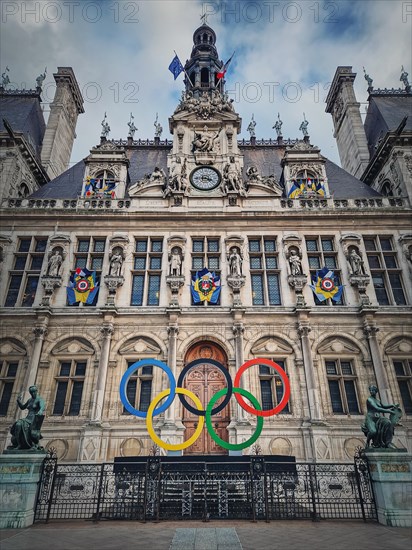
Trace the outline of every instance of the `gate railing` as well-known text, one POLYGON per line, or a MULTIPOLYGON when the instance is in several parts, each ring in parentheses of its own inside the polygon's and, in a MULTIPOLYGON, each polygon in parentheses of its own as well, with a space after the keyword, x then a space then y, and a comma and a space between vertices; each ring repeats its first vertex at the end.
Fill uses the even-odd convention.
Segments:
POLYGON ((269 456, 240 457, 209 461, 203 457, 197 461, 187 461, 182 458, 171 461, 164 457, 146 457, 137 462, 130 462, 94 464, 57 464, 55 457, 49 457, 45 460, 35 515, 35 521, 47 521, 51 519, 83 519, 97 521, 102 519, 157 520, 199 519, 206 521, 210 519, 247 519, 268 521, 278 519, 309 519, 315 521, 323 519, 353 519, 376 520, 376 511, 367 466, 359 459, 353 464, 340 464, 279 462, 269 456))

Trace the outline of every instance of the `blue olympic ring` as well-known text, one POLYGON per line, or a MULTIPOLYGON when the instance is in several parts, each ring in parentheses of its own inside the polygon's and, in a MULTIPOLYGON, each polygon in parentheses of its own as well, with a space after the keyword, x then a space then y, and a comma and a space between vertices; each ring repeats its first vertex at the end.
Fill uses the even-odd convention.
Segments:
POLYGON ((127 369, 122 378, 120 386, 120 396, 122 403, 128 412, 142 418, 147 418, 147 413, 134 408, 130 403, 127 396, 126 389, 130 378, 134 373, 138 369, 145 366, 152 366, 154 365, 162 369, 168 376, 170 383, 170 394, 164 403, 153 412, 153 416, 157 416, 166 410, 172 403, 176 393, 176 381, 170 368, 164 363, 155 359, 143 359, 133 364, 127 369))

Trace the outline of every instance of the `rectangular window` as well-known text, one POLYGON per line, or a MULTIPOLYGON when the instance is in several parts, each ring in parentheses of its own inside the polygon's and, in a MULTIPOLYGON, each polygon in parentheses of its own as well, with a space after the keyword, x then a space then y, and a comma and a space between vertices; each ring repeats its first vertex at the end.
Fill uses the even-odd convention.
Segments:
MULTIPOLYGON (((325 267, 334 272, 335 280, 335 285, 341 285, 341 275, 337 259, 337 252, 335 246, 333 237, 318 237, 310 236, 305 238, 307 252, 310 271, 310 279, 316 278, 316 272, 325 267)), ((321 302, 314 294, 315 305, 321 306, 342 305, 344 304, 343 292, 341 298, 338 302, 328 299, 321 302)))
POLYGON ((394 250, 392 236, 378 236, 376 237, 365 237, 363 238, 372 280, 377 300, 380 305, 406 305, 406 300, 401 273, 398 267, 397 252, 394 250))
POLYGON ((408 415, 412 415, 412 360, 404 359, 402 360, 394 360, 393 364, 396 376, 398 383, 404 411, 408 415))
MULTIPOLYGON (((279 404, 283 398, 284 390, 282 379, 274 369, 265 365, 259 365, 259 376, 261 395, 262 410, 270 410, 279 404)), ((276 363, 286 372, 285 365, 285 361, 274 358, 272 360, 276 363)), ((279 414, 286 414, 290 413, 290 399, 289 401, 279 414)))
POLYGON ((10 412, 9 407, 16 378, 19 364, 18 362, 13 362, 3 361, 0 370, 0 416, 6 416, 10 412))
POLYGON ((326 372, 328 379, 328 383, 332 407, 333 412, 339 414, 360 414, 356 388, 356 376, 354 375, 352 361, 336 359, 337 360, 327 360, 325 363, 326 372))
MULTIPOLYGON (((77 246, 72 274, 73 274, 76 269, 87 269, 96 273, 96 282, 100 284, 100 281, 103 269, 104 257, 106 246, 106 237, 81 237, 77 239, 77 246)), ((97 294, 92 304, 78 303, 71 305, 74 307, 83 307, 96 306, 98 298, 98 294, 97 294)))
POLYGON ((81 408, 83 390, 86 371, 86 361, 81 361, 73 360, 59 363, 59 371, 56 377, 56 391, 52 415, 58 415, 79 416, 81 408))
MULTIPOLYGON (((192 240, 191 277, 196 276, 196 272, 206 268, 217 276, 220 276, 221 262, 220 240, 215 237, 194 237, 192 240)), ((205 301, 198 303, 194 303, 192 299, 192 305, 197 306, 205 306, 205 305, 213 307, 220 304, 220 300, 215 304, 205 301)))
POLYGON ((132 277, 132 284, 131 305, 136 306, 159 306, 161 278, 163 240, 156 238, 148 238, 136 238, 132 277))
MULTIPOLYGON (((146 366, 137 370, 129 380, 126 389, 126 394, 129 402, 132 406, 140 411, 147 412, 152 398, 151 396, 153 376, 152 371, 152 366, 146 366)), ((138 360, 138 359, 132 361, 128 361, 127 369, 138 360)), ((130 414, 124 407, 123 409, 123 414, 130 414)))
POLYGON ((249 237, 249 255, 251 279, 252 291, 252 301, 253 305, 281 305, 281 298, 278 263, 278 255, 276 241, 276 237, 261 237, 258 239, 249 237))
POLYGON ((20 238, 15 256, 13 269, 10 274, 9 284, 4 306, 6 307, 32 307, 35 300, 39 279, 43 264, 47 242, 47 238, 31 238, 20 238))

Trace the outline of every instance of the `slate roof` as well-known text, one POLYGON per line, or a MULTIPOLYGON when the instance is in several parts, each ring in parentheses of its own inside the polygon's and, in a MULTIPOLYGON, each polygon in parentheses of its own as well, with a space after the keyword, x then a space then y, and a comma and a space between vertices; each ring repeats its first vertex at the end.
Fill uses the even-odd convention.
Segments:
MULTIPOLYGON (((171 146, 146 146, 127 149, 127 154, 130 161, 128 187, 137 181, 143 179, 145 175, 152 172, 156 165, 167 173, 167 155, 171 150, 171 146)), ((357 198, 366 198, 381 195, 328 159, 325 166, 331 195, 336 199, 357 198)), ((31 195, 34 198, 76 198, 81 195, 85 166, 84 159, 31 195)), ((244 169, 251 165, 255 165, 262 176, 275 175, 278 181, 283 182, 281 160, 284 154, 285 148, 281 146, 271 146, 253 147, 240 145, 240 150, 244 157, 244 169)))
POLYGON ((379 140, 384 138, 387 132, 396 130, 406 115, 408 117, 405 127, 403 131, 412 131, 412 94, 380 95, 375 95, 372 93, 369 97, 369 105, 364 125, 370 156, 372 158, 374 154, 379 140))
POLYGON ((43 141, 46 125, 40 103, 40 95, 36 92, 26 92, 28 93, 10 94, 1 94, 0 111, 0 132, 6 131, 3 122, 3 118, 6 119, 14 131, 23 133, 25 138, 32 146, 38 158, 40 158, 41 148, 43 141))

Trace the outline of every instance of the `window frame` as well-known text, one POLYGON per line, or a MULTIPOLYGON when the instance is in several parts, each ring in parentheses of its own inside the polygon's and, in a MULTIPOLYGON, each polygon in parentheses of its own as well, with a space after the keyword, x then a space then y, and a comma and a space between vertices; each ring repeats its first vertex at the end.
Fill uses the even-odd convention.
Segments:
POLYGON ((74 358, 70 357, 59 357, 56 366, 57 373, 54 377, 54 381, 55 385, 54 392, 53 404, 50 416, 57 417, 81 417, 85 416, 84 408, 85 404, 84 400, 85 396, 85 388, 87 375, 90 368, 89 359, 86 357, 78 357, 74 358), (71 414, 73 403, 73 389, 78 382, 82 382, 82 387, 79 405, 77 414, 71 414), (66 383, 67 385, 64 397, 62 412, 55 412, 58 403, 59 385, 61 383, 66 383), (84 375, 76 375, 77 364, 85 364, 84 375), (61 368, 63 364, 70 364, 69 374, 65 375, 60 374, 61 372, 61 368))
POLYGON ((323 359, 325 375, 326 375, 330 409, 332 415, 339 415, 354 416, 362 415, 360 404, 358 385, 358 377, 356 373, 356 360, 352 357, 324 357, 323 359), (342 411, 335 411, 334 408, 330 383, 331 381, 338 383, 339 394, 342 407, 342 411), (349 411, 349 402, 345 382, 352 382, 357 406, 357 411, 349 411), (342 368, 342 363, 349 363, 351 367, 351 374, 344 374, 342 368), (336 374, 328 373, 328 367, 327 363, 331 363, 334 362, 336 366, 336 374))
POLYGON ((394 356, 390 358, 397 383, 398 391, 400 396, 400 400, 404 414, 408 416, 412 416, 412 358, 408 357, 398 357, 394 356), (401 387, 401 382, 404 383, 407 390, 409 394, 409 399, 411 403, 407 405, 405 402, 401 387), (396 367, 395 363, 402 363, 403 369, 404 374, 399 374, 396 367))
MULTIPOLYGON (((260 396, 263 410, 269 410, 263 408, 262 381, 270 381, 270 387, 272 404, 272 408, 276 407, 279 403, 281 399, 277 392, 277 382, 280 381, 282 386, 283 386, 280 376, 273 368, 265 365, 259 365, 258 375, 260 396), (262 367, 269 370, 266 372, 262 372, 262 367)), ((271 357, 266 357, 279 365, 285 372, 288 376, 288 362, 286 357, 279 358, 271 357)), ((291 405, 291 397, 289 401, 279 414, 291 415, 293 413, 291 405)))
POLYGON ((163 270, 164 256, 164 236, 136 236, 133 257, 133 263, 131 271, 131 290, 130 305, 134 307, 158 307, 160 304, 160 296, 163 270), (133 296, 136 291, 135 285, 139 277, 142 282, 141 289, 141 300, 134 300, 133 296), (138 249, 138 242, 146 242, 145 251, 138 249), (136 259, 144 260, 144 267, 136 267, 136 259), (159 267, 152 267, 153 260, 160 260, 159 267), (160 242, 160 249, 156 250, 154 245, 160 242), (153 299, 152 291, 154 293, 155 299, 153 299))
MULTIPOLYGON (((248 242, 248 247, 252 306, 259 307, 272 306, 270 307, 282 306, 282 294, 279 261, 278 239, 276 235, 261 235, 251 236, 247 236, 248 242), (278 301, 271 298, 269 277, 275 277, 278 297, 278 301), (256 295, 259 284, 261 287, 263 303, 256 303, 256 295), (274 250, 267 250, 266 242, 274 242, 274 250), (259 242, 259 250, 253 251, 251 244, 254 242, 259 242), (276 267, 268 267, 268 260, 274 259, 276 267), (253 267, 253 260, 259 260, 260 267, 253 267)), ((256 261, 256 266, 259 264, 256 261)))
POLYGON ((363 242, 365 249, 373 287, 375 294, 376 300, 380 306, 403 306, 408 305, 408 301, 402 276, 402 271, 399 260, 398 253, 394 245, 394 239, 393 235, 375 234, 377 235, 363 235, 363 242), (383 295, 380 288, 376 286, 378 277, 382 277, 383 289, 387 298, 387 303, 382 303, 386 301, 379 297, 383 295), (403 296, 403 303, 398 303, 394 291, 400 289, 403 296), (400 287, 395 289, 391 280, 391 276, 399 277, 400 287), (382 240, 389 240, 391 248, 388 250, 382 247, 382 240), (391 257, 397 267, 388 267, 387 262, 391 257), (372 265, 370 258, 377 258, 378 262, 372 265), (373 248, 368 247, 368 242, 373 242, 373 248))
MULTIPOLYGON (((136 371, 135 371, 131 377, 129 377, 128 384, 132 381, 135 381, 136 383, 134 394, 134 399, 132 403, 129 398, 130 396, 126 386, 125 391, 131 405, 138 410, 141 410, 146 413, 152 399, 154 381, 153 366, 144 366, 136 371), (142 389, 142 382, 147 382, 149 381, 151 382, 150 391, 150 398, 147 404, 147 408, 141 409, 142 389), (151 368, 151 373, 144 372, 147 368, 151 368)), ((124 372, 131 366, 142 358, 132 358, 134 359, 126 358, 126 367, 124 372)), ((122 416, 129 416, 134 417, 123 405, 122 412, 122 416)))
POLYGON ((16 395, 17 382, 20 378, 22 367, 22 359, 15 357, 3 356, 0 362, 0 405, 5 408, 5 414, 2 414, 0 408, 0 418, 6 418, 15 415, 16 407, 15 405, 13 412, 10 405, 17 400, 13 399, 16 395), (5 394, 5 387, 11 385, 10 395, 8 397, 6 407, 3 402, 5 394), (17 363, 16 370, 16 374, 13 376, 8 375, 9 366, 17 363))
POLYGON ((13 260, 13 267, 9 272, 7 287, 4 300, 4 307, 10 308, 17 307, 33 307, 36 301, 38 291, 40 284, 41 275, 43 271, 45 258, 48 244, 48 236, 19 236, 13 260), (30 279, 36 279, 34 292, 27 292, 30 279), (12 289, 12 284, 13 278, 20 278, 17 289, 12 289), (29 245, 27 250, 21 250, 22 243, 26 241, 30 241, 29 245), (41 260, 39 266, 33 267, 33 261, 37 259, 41 260), (40 242, 44 243, 44 250, 36 250, 40 242), (24 262, 17 266, 18 260, 24 258, 24 262), (25 303, 27 295, 29 298, 29 302, 25 303), (11 292, 15 290, 15 299, 11 292))
MULTIPOLYGON (((191 251, 190 280, 192 283, 192 278, 198 271, 202 271, 206 267, 211 273, 215 273, 216 277, 221 277, 222 263, 222 251, 221 236, 191 236, 191 251), (202 243, 202 250, 195 250, 195 243, 202 243), (217 267, 213 267, 210 262, 211 260, 216 261, 217 267), (215 250, 211 247, 212 243, 217 243, 217 249, 215 250), (199 261, 199 267, 195 267, 195 261, 199 261)), ((205 300, 195 304, 191 296, 191 306, 196 307, 215 307, 221 305, 221 295, 216 303, 212 303, 205 300)))
MULTIPOLYGON (((337 249, 335 236, 329 234, 327 235, 304 235, 306 253, 308 261, 310 281, 312 281, 312 277, 316 276, 316 272, 324 267, 326 267, 334 272, 336 282, 339 286, 343 285, 342 276, 342 271, 339 266, 338 257, 338 249, 337 249), (308 250, 308 241, 316 241, 316 250, 308 250), (331 241, 332 249, 330 250, 325 249, 323 245, 326 241, 331 241), (317 258, 319 266, 315 267, 311 266, 311 259, 313 259, 317 258), (325 258, 329 259, 333 258, 334 266, 328 265, 325 258)), ((340 301, 336 302, 329 298, 321 302, 313 293, 313 296, 315 306, 341 306, 346 304, 344 287, 343 288, 340 301)))

